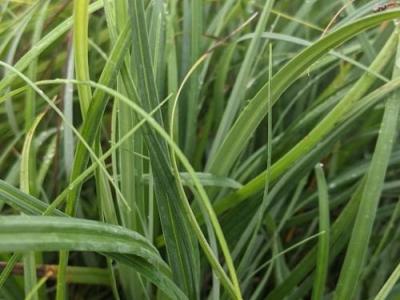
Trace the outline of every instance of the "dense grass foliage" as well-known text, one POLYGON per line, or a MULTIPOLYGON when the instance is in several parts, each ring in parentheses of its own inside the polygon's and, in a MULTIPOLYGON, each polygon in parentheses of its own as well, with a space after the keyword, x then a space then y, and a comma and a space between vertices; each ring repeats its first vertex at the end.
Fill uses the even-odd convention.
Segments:
POLYGON ((400 180, 400 146, 398 140, 400 101, 400 11, 395 2, 372 1, 176 0, 35 0, 25 1, 1 0, 0 10, 0 299, 34 299, 269 299, 335 299, 400 299, 400 180))

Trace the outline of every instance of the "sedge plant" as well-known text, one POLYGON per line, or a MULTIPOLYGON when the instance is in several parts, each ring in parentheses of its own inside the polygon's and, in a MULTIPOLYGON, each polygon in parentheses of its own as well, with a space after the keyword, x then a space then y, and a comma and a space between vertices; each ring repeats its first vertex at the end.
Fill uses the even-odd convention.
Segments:
POLYGON ((84 299, 316 299, 398 299, 400 295, 400 196, 400 148, 398 139, 400 104, 400 9, 395 1, 309 1, 99 0, 2 0, 0 9, 0 299, 84 299))

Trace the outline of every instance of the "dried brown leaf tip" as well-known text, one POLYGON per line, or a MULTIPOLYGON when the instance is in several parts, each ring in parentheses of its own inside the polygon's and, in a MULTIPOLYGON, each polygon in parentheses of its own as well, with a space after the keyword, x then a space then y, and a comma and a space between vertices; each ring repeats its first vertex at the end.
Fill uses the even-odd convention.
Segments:
POLYGON ((395 2, 387 2, 389 3, 382 4, 375 6, 373 10, 375 13, 384 11, 388 9, 393 8, 397 6, 397 3, 395 2))

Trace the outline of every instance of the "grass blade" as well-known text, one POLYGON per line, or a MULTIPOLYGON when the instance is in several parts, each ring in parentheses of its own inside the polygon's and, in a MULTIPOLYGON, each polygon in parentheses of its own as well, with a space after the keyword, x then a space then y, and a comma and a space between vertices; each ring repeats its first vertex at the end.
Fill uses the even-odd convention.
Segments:
MULTIPOLYGON (((303 73, 315 62, 323 55, 335 47, 362 31, 377 25, 385 20, 393 19, 400 16, 400 11, 396 10, 367 17, 347 25, 337 30, 314 43, 312 46, 308 47, 294 58, 271 79, 271 97, 270 101, 274 104, 285 90, 303 73)), ((241 113, 233 126, 216 153, 211 159, 209 163, 209 172, 221 176, 226 175, 239 155, 245 147, 256 129, 266 114, 265 110, 259 109, 260 107, 264 107, 267 100, 269 85, 267 82, 258 92, 241 113)))
MULTIPOLYGON (((351 110, 359 99, 364 95, 375 80, 369 73, 365 73, 349 91, 330 113, 323 118, 318 125, 314 127, 308 135, 306 136, 281 158, 273 164, 268 174, 268 180, 273 181, 292 165, 297 159, 309 151, 326 136, 328 132, 334 129, 336 125, 343 120, 343 115, 347 115, 351 110)), ((236 192, 226 197, 215 205, 218 212, 222 207, 226 207, 225 203, 235 204, 252 195, 262 189, 268 171, 264 171, 236 192)), ((387 42, 385 46, 380 52, 369 68, 376 71, 382 70, 391 57, 397 40, 394 33, 387 42)), ((257 111, 263 111, 259 109, 257 111)))
MULTIPOLYGON (((72 27, 73 23, 72 16, 59 25, 46 35, 32 48, 23 56, 21 57, 15 65, 15 68, 20 71, 24 71, 31 63, 38 56, 51 45, 61 36, 65 33, 72 27)), ((10 73, 5 76, 0 82, 0 92, 11 83, 17 77, 15 73, 10 73)), ((89 13, 93 13, 103 7, 102 1, 97 1, 90 5, 89 9, 89 13)))
MULTIPOLYGON (((264 5, 253 37, 248 48, 242 64, 226 106, 223 116, 218 128, 214 143, 210 152, 210 156, 212 159, 213 155, 220 146, 220 142, 223 141, 233 122, 238 110, 242 106, 245 95, 246 87, 247 86, 252 68, 257 56, 255 54, 261 49, 261 36, 263 31, 264 31, 275 0, 268 0, 264 5)), ((213 173, 214 170, 210 171, 213 173)))
MULTIPOLYGON (((40 0, 40 8, 37 19, 35 24, 34 31, 32 37, 32 46, 39 42, 41 37, 47 11, 50 1, 48 0, 40 0)), ((36 103, 35 99, 36 93, 32 89, 28 89, 26 96, 24 113, 25 117, 25 129, 28 130, 32 124, 34 120, 36 103)), ((28 71, 28 76, 35 82, 37 77, 38 57, 37 56, 29 66, 28 71)))
POLYGON ((393 272, 382 288, 374 299, 377 300, 386 300, 390 292, 400 277, 400 263, 393 272))
POLYGON ((316 268, 316 272, 314 276, 314 284, 312 298, 314 300, 323 299, 323 296, 327 279, 329 262, 329 237, 330 233, 329 208, 329 202, 328 189, 324 173, 321 164, 316 164, 315 170, 317 181, 318 187, 320 216, 319 217, 319 231, 322 233, 319 237, 317 259, 316 268))
POLYGON ((71 218, 55 217, 10 216, 8 217, 0 217, 0 235, 3 242, 0 246, 0 251, 4 252, 15 251, 23 251, 27 246, 34 251, 55 251, 59 250, 92 251, 96 251, 103 252, 135 267, 140 272, 160 286, 167 295, 179 299, 185 299, 185 297, 168 278, 169 276, 169 268, 161 258, 155 248, 143 237, 136 233, 117 226, 107 225, 98 222, 71 218))
MULTIPOLYGON (((27 134, 24 142, 21 160, 21 165, 20 180, 21 190, 26 193, 35 195, 37 190, 36 173, 36 163, 35 150, 32 146, 32 142, 33 136, 37 128, 45 113, 41 113, 35 120, 27 134)), ((23 255, 24 267, 24 278, 25 294, 29 296, 34 289, 37 283, 36 270, 36 256, 34 252, 29 251, 23 255)), ((37 292, 32 292, 31 299, 38 300, 39 296, 37 292)))
MULTIPOLYGON (((146 142, 149 151, 154 177, 156 197, 164 233, 168 237, 166 246, 173 274, 174 280, 191 299, 197 299, 199 296, 198 276, 199 278, 198 253, 198 249, 192 234, 190 233, 186 218, 183 210, 177 199, 180 199, 170 167, 169 159, 167 156, 168 151, 164 142, 159 140, 154 134, 151 129, 147 129, 148 133, 145 134, 146 142)), ((133 43, 138 46, 138 50, 134 51, 135 73, 138 74, 138 91, 143 107, 148 111, 157 106, 159 101, 153 70, 153 66, 149 49, 149 45, 146 21, 145 22, 144 4, 142 0, 138 1, 129 1, 129 10, 131 17, 133 43)), ((162 122, 160 114, 156 114, 155 118, 158 122, 162 122)))
MULTIPOLYGON (((394 93, 387 101, 381 127, 380 132, 370 167, 368 171, 362 199, 353 230, 352 235, 346 254, 335 293, 335 299, 354 298, 356 288, 358 286, 362 268, 366 257, 368 246, 377 208, 381 194, 389 159, 391 154, 398 123, 400 108, 400 104, 398 101, 398 93, 394 93)), ((394 77, 399 76, 399 69, 395 64, 394 77)), ((400 47, 397 52, 396 61, 400 56, 400 47)), ((399 33, 397 28, 396 33, 397 39, 399 33)))

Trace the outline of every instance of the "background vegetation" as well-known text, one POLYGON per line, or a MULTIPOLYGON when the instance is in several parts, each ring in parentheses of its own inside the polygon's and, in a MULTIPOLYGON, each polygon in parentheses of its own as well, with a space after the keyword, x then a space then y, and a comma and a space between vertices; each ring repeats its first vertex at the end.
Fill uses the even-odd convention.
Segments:
POLYGON ((399 164, 398 122, 400 107, 400 56, 398 19, 400 14, 394 2, 371 1, 175 0, 106 0, 18 1, 1 0, 0 8, 0 299, 192 299, 399 299, 400 295, 399 164))

